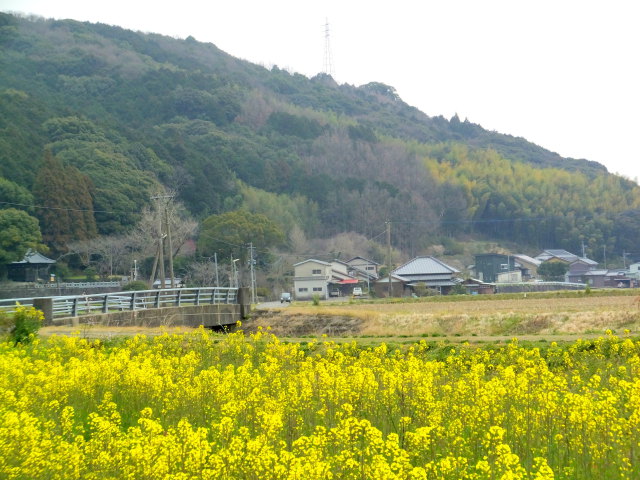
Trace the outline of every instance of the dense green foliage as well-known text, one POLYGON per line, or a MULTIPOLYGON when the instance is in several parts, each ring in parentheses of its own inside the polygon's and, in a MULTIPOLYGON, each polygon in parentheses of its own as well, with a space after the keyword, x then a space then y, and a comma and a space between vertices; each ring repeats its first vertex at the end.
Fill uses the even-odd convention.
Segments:
POLYGON ((40 217, 44 240, 57 251, 64 251, 67 242, 99 235, 128 232, 161 184, 177 193, 177 197, 198 220, 241 209, 270 217, 284 238, 299 230, 309 238, 355 232, 369 238, 379 236, 387 220, 394 221, 392 244, 407 252, 417 252, 437 240, 468 234, 520 243, 523 251, 554 247, 576 251, 583 240, 592 252, 629 250, 639 231, 640 190, 634 183, 610 174, 598 163, 563 158, 525 140, 488 131, 465 120, 430 117, 403 102, 393 87, 375 81, 359 87, 339 84, 323 73, 311 79, 274 67, 269 70, 229 56, 210 44, 134 32, 101 24, 21 18, 0 13, 0 208, 13 206, 40 217), (55 216, 33 206, 68 209, 70 218, 55 216), (57 177, 43 159, 47 149, 56 160, 57 177), (74 186, 65 190, 56 181, 74 186))
POLYGON ((466 215, 459 210, 445 211, 444 219, 458 220, 462 214, 465 220, 473 220, 473 229, 494 238, 510 239, 542 245, 562 245, 570 250, 579 251, 578 247, 583 241, 591 251, 598 251, 604 244, 611 252, 626 247, 629 252, 629 238, 638 231, 637 222, 630 221, 634 212, 640 204, 637 184, 615 175, 597 175, 593 177, 581 172, 571 172, 555 168, 539 169, 527 164, 509 161, 492 150, 476 150, 457 144, 438 144, 428 148, 426 163, 434 176, 441 182, 450 182, 462 191, 466 206, 466 215))
POLYGON ((568 265, 564 263, 560 262, 551 262, 544 262, 538 269, 538 274, 546 281, 564 281, 564 276, 568 270, 568 265))
POLYGON ((93 203, 92 194, 93 186, 88 177, 72 166, 65 166, 47 150, 43 163, 36 176, 34 184, 35 199, 39 207, 37 213, 44 235, 44 241, 58 251, 63 251, 67 243, 76 240, 85 240, 95 236, 97 230, 93 210, 93 203))
POLYGON ((263 214, 254 214, 241 210, 208 217, 203 221, 198 241, 199 252, 204 256, 212 256, 216 251, 222 259, 239 258, 245 261, 248 257, 247 248, 251 242, 258 251, 263 251, 268 248, 282 244, 284 237, 282 232, 273 221, 263 214))
POLYGON ((36 250, 46 248, 41 244, 42 240, 37 219, 31 216, 26 212, 12 208, 0 210, 0 270, 8 263, 21 260, 29 249, 36 250))
POLYGON ((10 327, 9 336, 10 340, 16 345, 20 343, 23 344, 31 343, 32 339, 36 336, 43 323, 43 313, 33 307, 18 306, 13 314, 10 318, 13 325, 10 327))

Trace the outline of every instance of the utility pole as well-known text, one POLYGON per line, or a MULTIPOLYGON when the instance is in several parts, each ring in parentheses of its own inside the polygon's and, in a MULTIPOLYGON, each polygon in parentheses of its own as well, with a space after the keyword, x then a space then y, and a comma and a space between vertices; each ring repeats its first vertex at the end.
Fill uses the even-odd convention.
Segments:
POLYGON ((220 288, 219 287, 219 280, 218 269, 217 252, 214 252, 215 271, 216 285, 216 287, 220 288))
POLYGON ((162 225, 163 223, 161 214, 159 214, 158 217, 159 237, 158 241, 159 263, 159 268, 160 284, 159 288, 161 289, 165 288, 165 278, 166 280, 164 257, 164 237, 162 225))
POLYGON ((391 222, 387 220, 386 224, 387 242, 387 256, 388 278, 388 296, 391 297, 392 295, 392 289, 391 266, 391 222))
POLYGON ((604 259, 604 263, 605 269, 607 269, 607 265, 606 252, 606 245, 607 244, 603 245, 604 259))
POLYGON ((238 282, 238 273, 236 263, 240 260, 238 259, 233 259, 233 253, 231 256, 232 274, 233 278, 232 280, 230 278, 230 284, 231 288, 237 288, 239 287, 238 282), (233 286, 232 284, 231 286, 232 281, 233 279, 233 286))
POLYGON ((249 244, 250 256, 250 269, 251 285, 252 299, 252 303, 255 304, 256 302, 256 282, 254 266, 253 252, 254 248, 252 242, 249 244))
POLYGON ((175 287, 173 267, 173 257, 172 242, 169 223, 168 206, 169 201, 175 197, 170 193, 169 195, 158 195, 150 197, 153 200, 158 200, 158 249, 151 278, 151 285, 153 285, 157 265, 159 266, 160 288, 165 288, 165 279, 166 281, 164 254, 164 239, 168 237, 168 243, 169 267, 171 278, 171 288, 175 287), (164 216, 160 204, 161 198, 166 200, 163 206, 164 210, 164 216), (167 233, 164 233, 163 224, 163 216, 165 221, 167 233))
POLYGON ((171 229, 169 219, 168 209, 165 204, 165 219, 167 234, 168 243, 169 263, 169 273, 171 280, 171 288, 175 288, 175 283, 173 263, 173 251, 172 242, 171 229))
POLYGON ((159 252, 157 247, 156 249, 156 256, 155 256, 151 274, 149 283, 149 287, 152 288, 156 274, 158 264, 159 256, 159 252))

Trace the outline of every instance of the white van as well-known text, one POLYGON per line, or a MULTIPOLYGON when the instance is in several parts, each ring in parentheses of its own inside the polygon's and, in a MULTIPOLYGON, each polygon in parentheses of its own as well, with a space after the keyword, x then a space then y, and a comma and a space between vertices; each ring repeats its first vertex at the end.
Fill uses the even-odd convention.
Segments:
POLYGON ((354 287, 353 292, 353 296, 362 296, 363 292, 361 287, 354 287))

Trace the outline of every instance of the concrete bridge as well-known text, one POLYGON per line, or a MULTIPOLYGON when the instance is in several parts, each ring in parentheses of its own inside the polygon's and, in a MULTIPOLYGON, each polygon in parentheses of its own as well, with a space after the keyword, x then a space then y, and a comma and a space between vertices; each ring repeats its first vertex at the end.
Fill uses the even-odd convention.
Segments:
POLYGON ((17 304, 35 307, 44 313, 44 325, 78 325, 84 323, 112 326, 200 326, 211 327, 233 325, 239 320, 246 317, 250 311, 250 292, 248 288, 231 288, 204 287, 200 288, 183 288, 120 292, 100 294, 10 299, 0 300, 0 311, 13 312, 17 304))

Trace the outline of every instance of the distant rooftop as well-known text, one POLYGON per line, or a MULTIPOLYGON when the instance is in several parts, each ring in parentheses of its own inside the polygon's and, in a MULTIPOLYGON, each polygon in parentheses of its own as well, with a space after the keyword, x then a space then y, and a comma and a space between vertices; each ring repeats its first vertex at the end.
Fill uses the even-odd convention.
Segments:
POLYGON ((562 249, 545 249, 542 253, 535 257, 539 261, 543 262, 553 258, 559 259, 568 263, 573 263, 577 261, 581 261, 587 264, 592 265, 596 265, 599 263, 586 257, 579 257, 579 256, 562 249))
POLYGON ((45 256, 36 251, 28 250, 24 257, 22 261, 12 262, 12 264, 52 264, 56 263, 56 261, 45 256))
POLYGON ((393 271, 393 274, 402 276, 409 275, 413 276, 418 275, 428 275, 449 274, 449 275, 460 272, 456 269, 431 256, 420 256, 411 260, 393 271))
POLYGON ((527 263, 538 266, 542 263, 540 260, 523 254, 513 254, 515 255, 511 255, 517 260, 520 260, 527 263))

